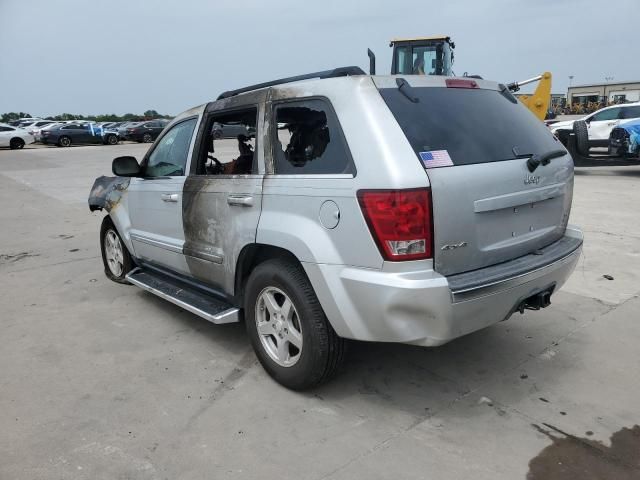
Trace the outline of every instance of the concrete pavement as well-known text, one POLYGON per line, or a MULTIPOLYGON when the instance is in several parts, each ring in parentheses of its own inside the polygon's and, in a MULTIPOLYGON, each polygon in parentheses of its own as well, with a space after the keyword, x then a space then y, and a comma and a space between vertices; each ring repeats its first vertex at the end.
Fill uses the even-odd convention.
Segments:
POLYGON ((258 364, 241 325, 216 326, 136 288, 107 281, 99 258, 98 231, 102 214, 89 212, 85 201, 94 177, 109 173, 112 157, 128 154, 141 158, 148 145, 129 144, 107 147, 42 148, 0 152, 0 297, 0 479, 199 479, 206 478, 289 479, 509 479, 640 478, 640 402, 640 220, 640 167, 578 169, 571 221, 585 229, 585 250, 575 273, 547 310, 521 315, 433 350, 401 345, 355 343, 341 375, 329 384, 309 393, 292 393, 273 382, 258 364))

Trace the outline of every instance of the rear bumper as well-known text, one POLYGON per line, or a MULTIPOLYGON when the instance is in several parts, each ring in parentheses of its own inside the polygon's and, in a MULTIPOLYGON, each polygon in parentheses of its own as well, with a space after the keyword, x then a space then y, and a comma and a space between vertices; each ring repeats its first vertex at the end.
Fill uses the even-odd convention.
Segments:
POLYGON ((436 346, 509 318, 523 300, 545 289, 552 288, 556 293, 574 270, 582 250, 582 233, 578 228, 568 227, 564 238, 546 248, 552 248, 552 254, 543 262, 532 260, 531 269, 526 269, 525 257, 474 272, 471 279, 460 276, 446 278, 431 269, 406 272, 374 270, 335 265, 303 264, 331 324, 340 336, 365 341, 396 342, 428 346, 436 346), (485 278, 486 282, 472 281, 485 278), (510 270, 512 275, 503 275, 510 270))

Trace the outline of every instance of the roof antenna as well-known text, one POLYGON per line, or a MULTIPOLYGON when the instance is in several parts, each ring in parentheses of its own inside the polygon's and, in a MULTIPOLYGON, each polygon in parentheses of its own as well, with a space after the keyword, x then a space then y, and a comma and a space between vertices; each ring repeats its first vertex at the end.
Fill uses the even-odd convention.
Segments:
POLYGON ((369 71, 370 75, 374 75, 376 74, 375 69, 375 65, 376 61, 374 52, 370 49, 368 49, 367 52, 369 59, 369 71))

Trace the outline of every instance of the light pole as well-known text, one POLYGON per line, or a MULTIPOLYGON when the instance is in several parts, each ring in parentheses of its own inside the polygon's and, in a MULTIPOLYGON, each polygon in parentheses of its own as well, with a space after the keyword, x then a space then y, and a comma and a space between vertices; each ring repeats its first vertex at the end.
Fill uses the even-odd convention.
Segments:
POLYGON ((568 77, 569 81, 569 85, 567 93, 567 106, 569 106, 569 108, 572 104, 569 94, 570 93, 570 89, 572 85, 572 81, 574 77, 574 75, 569 75, 568 77))
POLYGON ((609 103, 609 99, 607 93, 607 84, 613 80, 615 78, 611 76, 606 76, 605 79, 606 85, 605 83, 604 89, 605 105, 608 105, 609 103))

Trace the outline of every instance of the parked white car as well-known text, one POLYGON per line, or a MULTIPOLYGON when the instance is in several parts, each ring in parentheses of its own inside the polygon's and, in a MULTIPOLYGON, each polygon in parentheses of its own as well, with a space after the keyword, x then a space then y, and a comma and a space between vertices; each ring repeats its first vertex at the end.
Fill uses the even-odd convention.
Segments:
POLYGON ((28 132, 34 134, 35 130, 38 130, 46 126, 57 122, 50 120, 39 120, 32 123, 27 126, 23 126, 19 128, 25 128, 28 132))
POLYGON ((569 132, 573 130, 574 121, 581 120, 586 122, 588 129, 589 147, 607 147, 609 143, 609 138, 612 131, 621 121, 640 118, 640 102, 632 103, 607 107, 579 119, 557 122, 550 125, 551 130, 564 144, 567 136, 561 132, 569 132))
POLYGON ((26 144, 34 143, 34 138, 30 133, 23 129, 11 126, 11 125, 0 123, 0 147, 9 147, 12 149, 22 149, 26 144))
POLYGON ((30 132, 33 134, 35 143, 36 142, 40 142, 41 141, 42 131, 45 130, 53 128, 59 126, 63 124, 63 122, 53 122, 34 129, 30 132))

